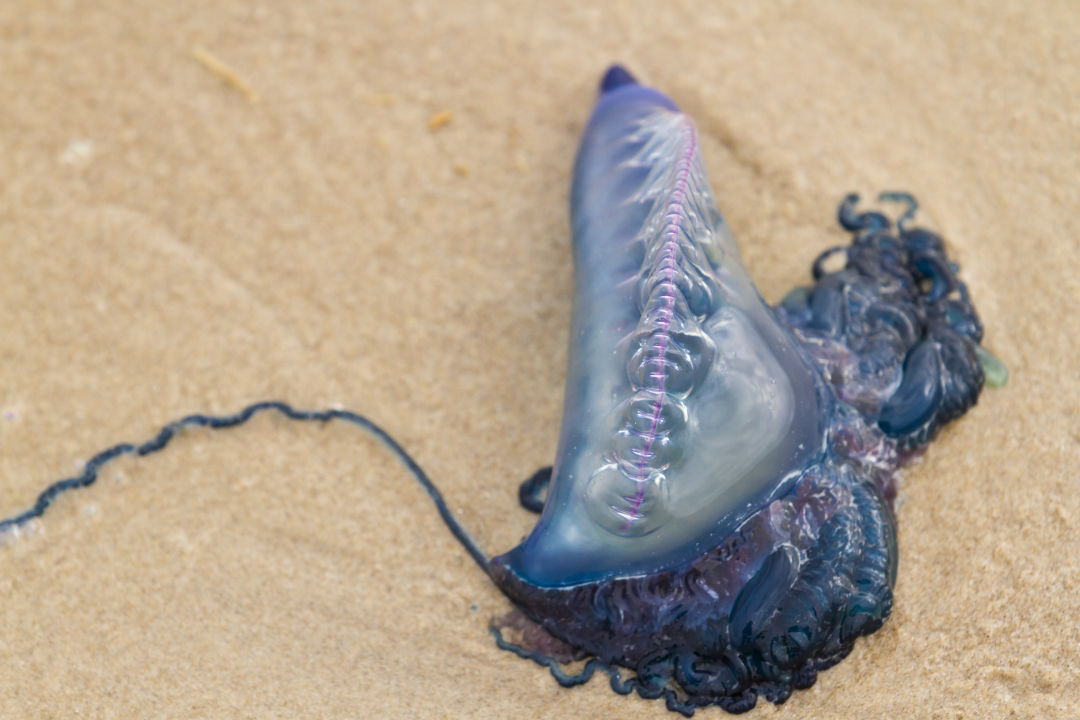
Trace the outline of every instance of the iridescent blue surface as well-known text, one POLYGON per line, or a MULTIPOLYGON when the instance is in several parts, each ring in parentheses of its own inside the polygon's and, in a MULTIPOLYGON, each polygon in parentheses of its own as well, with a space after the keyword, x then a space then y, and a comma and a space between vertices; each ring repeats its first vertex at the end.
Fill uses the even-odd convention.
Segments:
POLYGON ((731 531, 753 511, 786 491, 801 470, 823 451, 824 433, 821 380, 795 348, 793 339, 754 289, 729 231, 712 200, 693 123, 663 94, 629 81, 625 71, 611 71, 587 129, 575 167, 572 205, 576 290, 562 433, 547 505, 535 531, 510 561, 515 572, 535 586, 560 586, 654 572, 687 563, 731 531))

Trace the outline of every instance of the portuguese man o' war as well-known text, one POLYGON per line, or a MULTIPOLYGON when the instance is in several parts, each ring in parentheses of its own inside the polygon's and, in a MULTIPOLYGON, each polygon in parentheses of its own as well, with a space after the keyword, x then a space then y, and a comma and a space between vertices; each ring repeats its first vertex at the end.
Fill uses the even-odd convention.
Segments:
MULTIPOLYGON (((712 200, 693 122, 668 99, 615 66, 606 75, 577 158, 572 196, 576 295, 562 434, 539 523, 522 545, 492 560, 492 577, 529 619, 582 655, 633 671, 633 679, 612 681, 689 715, 697 707, 716 704, 734 713, 749 710, 760 696, 779 704, 849 653, 856 638, 879 629, 891 612, 897 568, 894 471, 944 425, 974 405, 985 380, 980 360, 982 326, 939 236, 908 225, 916 203, 904 193, 882 196, 909 205, 895 229, 883 213, 856 213, 857 196, 848 196, 839 209, 840 224, 855 236, 850 246, 826 251, 813 266, 813 285, 793 290, 775 310, 765 304, 746 272, 733 237, 712 200), (843 251, 844 268, 826 273, 826 260, 843 251)), ((522 646, 518 653, 542 659, 522 646)))
POLYGON ((92 457, 81 475, 48 486, 30 509, 0 523, 0 531, 11 530, 42 514, 63 492, 95 483, 101 467, 123 454, 145 455, 165 448, 184 427, 230 428, 267 409, 301 421, 347 420, 382 439, 429 493, 448 528, 518 610, 491 625, 498 646, 546 665, 561 684, 571 687, 604 671, 616 692, 664 699, 669 709, 687 715, 712 704, 734 713, 751 709, 760 697, 779 704, 848 654, 857 638, 879 629, 891 613, 897 569, 895 471, 976 401, 986 378, 1004 380, 1004 368, 981 347, 982 325, 939 235, 910 225, 917 204, 903 192, 881 196, 908 205, 896 224, 881 212, 857 212, 858 197, 849 195, 839 208, 839 224, 853 235, 850 246, 827 249, 813 265, 812 284, 792 290, 775 309, 764 302, 747 273, 730 230, 712 200, 694 123, 668 98, 615 65, 605 75, 576 160, 571 198, 575 294, 563 422, 555 463, 520 485, 520 501, 541 516, 531 534, 511 551, 490 559, 460 526, 432 481, 395 440, 369 419, 346 410, 302 411, 276 401, 257 403, 232 416, 192 415, 169 424, 148 442, 119 444, 92 457), (846 260, 840 270, 825 269, 834 254, 846 260))

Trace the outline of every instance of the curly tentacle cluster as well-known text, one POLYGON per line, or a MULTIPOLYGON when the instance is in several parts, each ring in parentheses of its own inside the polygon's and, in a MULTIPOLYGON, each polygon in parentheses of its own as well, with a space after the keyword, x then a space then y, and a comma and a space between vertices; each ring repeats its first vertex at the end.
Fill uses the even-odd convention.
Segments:
POLYGON ((781 317, 790 325, 817 362, 839 398, 859 410, 905 450, 926 444, 944 424, 961 415, 975 403, 985 380, 977 355, 983 331, 965 285, 958 277, 958 267, 948 260, 941 236, 921 228, 907 228, 907 223, 916 206, 913 197, 900 193, 888 193, 883 198, 907 202, 910 210, 894 225, 880 212, 855 213, 858 195, 848 195, 838 210, 840 224, 855 235, 850 247, 826 250, 813 264, 814 286, 795 290, 786 297, 779 309, 781 317), (847 255, 844 269, 829 273, 823 269, 828 258, 839 251, 847 255))

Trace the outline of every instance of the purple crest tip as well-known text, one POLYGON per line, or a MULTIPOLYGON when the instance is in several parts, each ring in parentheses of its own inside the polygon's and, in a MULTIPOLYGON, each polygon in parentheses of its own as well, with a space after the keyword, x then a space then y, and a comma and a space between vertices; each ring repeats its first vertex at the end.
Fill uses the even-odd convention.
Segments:
POLYGON ((620 65, 614 64, 607 70, 602 79, 600 85, 601 93, 605 93, 627 84, 637 84, 637 80, 634 77, 627 69, 620 65))

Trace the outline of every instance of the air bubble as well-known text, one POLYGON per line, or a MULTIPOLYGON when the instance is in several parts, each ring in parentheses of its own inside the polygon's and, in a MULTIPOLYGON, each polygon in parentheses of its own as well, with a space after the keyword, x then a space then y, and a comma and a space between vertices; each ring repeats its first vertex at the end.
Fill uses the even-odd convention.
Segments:
POLYGON ((640 286, 639 301, 642 308, 651 307, 650 299, 659 287, 672 286, 680 295, 690 313, 700 319, 713 314, 718 306, 718 290, 715 280, 708 274, 686 262, 673 266, 671 260, 664 260, 658 267, 643 275, 640 286))
POLYGON ((626 408, 626 416, 630 427, 643 432, 649 431, 669 434, 677 432, 686 426, 687 412, 685 405, 674 397, 652 390, 643 390, 636 393, 628 402, 626 408))
POLYGON ((630 344, 632 350, 627 366, 628 379, 636 390, 653 390, 669 394, 684 396, 703 380, 714 358, 715 350, 711 340, 702 332, 696 329, 691 331, 640 331, 630 344))
POLYGON ((638 475, 654 470, 665 470, 681 457, 681 444, 675 442, 669 434, 635 430, 630 428, 626 428, 616 433, 613 443, 613 452, 621 468, 632 475, 638 475))
POLYGON ((628 377, 634 387, 640 389, 651 388, 665 393, 688 394, 694 385, 694 364, 690 354, 668 336, 659 331, 648 336, 631 356, 628 363, 628 377))
POLYGON ((585 494, 585 504, 590 515, 597 524, 609 532, 622 537, 639 537, 655 531, 669 518, 667 485, 663 473, 653 473, 641 481, 629 477, 614 464, 603 465, 591 475, 585 494))

